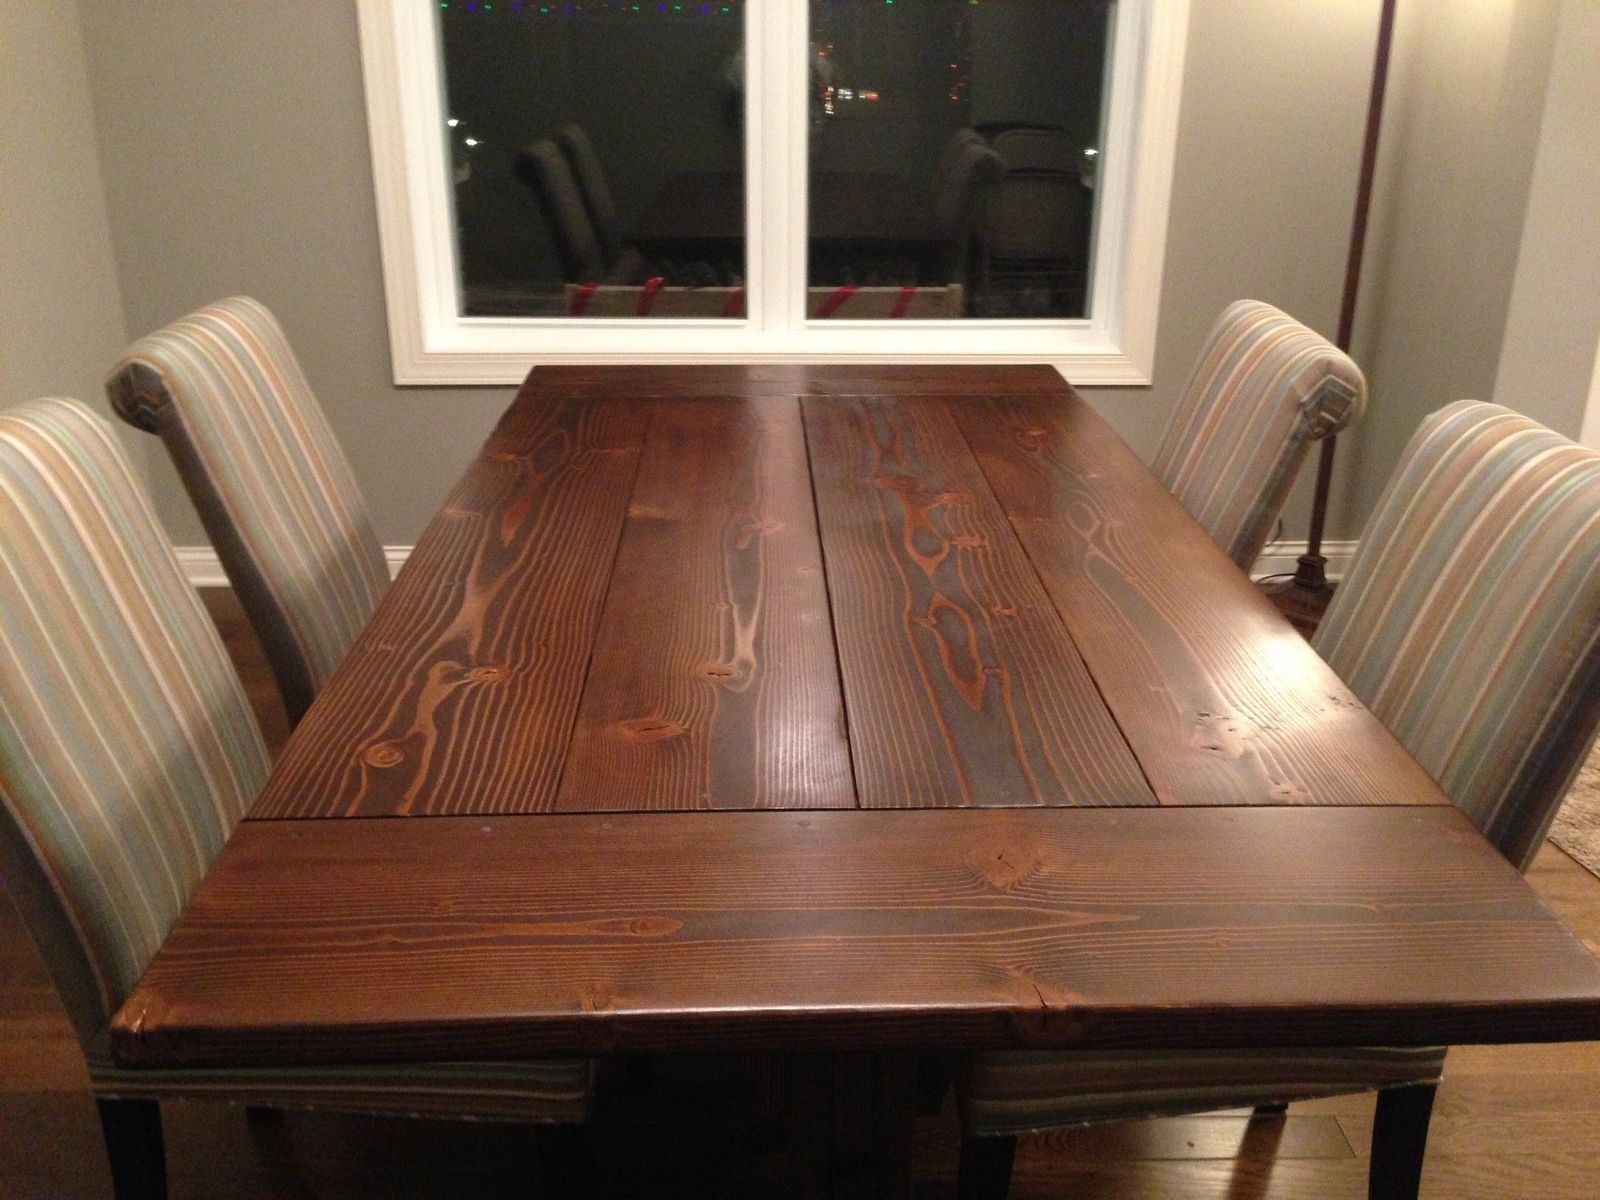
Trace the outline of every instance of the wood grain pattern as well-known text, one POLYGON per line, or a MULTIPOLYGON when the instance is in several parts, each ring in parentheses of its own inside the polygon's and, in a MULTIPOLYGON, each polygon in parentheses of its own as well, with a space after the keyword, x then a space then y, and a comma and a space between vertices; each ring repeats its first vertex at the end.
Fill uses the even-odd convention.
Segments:
POLYGON ((945 408, 938 402, 810 399, 804 402, 815 489, 848 714, 858 794, 863 807, 998 806, 1041 804, 1149 804, 1151 795, 1080 658, 945 408))
POLYGON ((112 1046, 120 1062, 181 1064, 474 1057, 675 1049, 1045 1046, 1404 1045, 1600 1038, 1600 966, 1453 806, 1404 808, 1058 809, 600 814, 398 820, 245 823, 112 1025, 112 1046))
POLYGON ((1082 652, 1096 682, 1162 804, 1448 804, 1432 780, 1259 593, 1101 419, 1075 395, 1063 398, 982 398, 952 402, 952 409, 991 485, 1082 652))
POLYGON ((792 398, 661 401, 646 443, 556 807, 563 810, 827 807, 854 806, 850 761, 799 408, 792 398))
POLYGON ((296 731, 250 814, 252 818, 539 811, 552 807, 609 574, 651 409, 649 404, 617 400, 544 400, 523 392, 423 537, 374 617, 296 731))
POLYGON ((683 372, 599 373, 553 388, 532 379, 427 534, 369 629, 294 736, 265 792, 117 1021, 117 1053, 137 1064, 426 1059, 626 1051, 1458 1042, 1600 1035, 1600 968, 1107 430, 1048 373, 1022 372, 1011 392, 990 371, 947 371, 941 396, 924 373, 780 370, 708 399, 683 372), (1017 804, 991 810, 548 813, 554 805, 848 802, 827 634, 797 638, 802 614, 819 614, 818 555, 824 562, 858 790, 865 804, 1017 804), (608 726, 666 716, 694 729, 692 764, 593 753, 608 726), (678 718, 668 706, 685 669, 753 662, 775 687, 753 706, 706 686, 678 718), (807 748, 788 762, 769 748, 793 723, 807 748), (801 401, 807 457, 794 420, 797 381, 823 393, 801 401), (806 524, 807 469, 820 528, 806 524))
POLYGON ((887 396, 944 395, 1067 395, 1069 388, 1057 370, 1046 365, 1003 365, 983 366, 839 364, 793 364, 660 366, 652 365, 554 365, 534 367, 523 388, 543 394, 572 391, 595 395, 646 396, 745 396, 864 395, 887 396))
MULTIPOLYGON (((1375 1098, 1369 1093, 1295 1105, 1287 1118, 1253 1122, 1243 1113, 1132 1121, 1023 1137, 1011 1191, 1013 1200, 1198 1200, 1245 1195, 1355 1200, 1366 1196, 1365 1156, 1375 1098), (1335 1121, 1350 1134, 1347 1145, 1327 1126, 1335 1121)), ((528 1194, 528 1129, 494 1122, 407 1122, 399 1138, 394 1120, 318 1112, 289 1114, 277 1137, 265 1138, 230 1105, 195 1103, 165 1107, 173 1200, 289 1194, 359 1200, 429 1200, 452 1193, 520 1200, 528 1194)), ((1600 1042, 1453 1048, 1430 1128, 1424 1200, 1506 1200, 1507 1196, 1592 1200, 1600 1143, 1600 1042)), ((733 1069, 762 1056, 697 1056, 661 1062, 648 1083, 611 1089, 585 1132, 595 1147, 593 1194, 673 1200, 782 1195, 794 1173, 771 1139, 751 1135, 771 1111, 769 1072, 733 1069)), ((0 900, 0 1196, 109 1196, 103 1149, 80 1051, 39 957, 9 905, 0 900)), ((1590 944, 1600 942, 1600 881, 1548 844, 1528 879, 1590 944)), ((948 1113, 918 1120, 914 1156, 920 1200, 950 1200, 960 1121, 948 1113)), ((272 678, 260 661, 242 665, 247 684, 271 692, 272 678)))

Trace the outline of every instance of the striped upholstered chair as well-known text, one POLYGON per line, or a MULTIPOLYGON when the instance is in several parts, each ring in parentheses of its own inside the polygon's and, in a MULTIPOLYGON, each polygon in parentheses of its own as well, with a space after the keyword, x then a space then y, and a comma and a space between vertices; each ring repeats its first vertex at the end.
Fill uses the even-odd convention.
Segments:
POLYGON ((1364 376, 1352 360, 1322 337, 1273 306, 1244 299, 1227 307, 1206 341, 1167 428, 1151 469, 1241 569, 1248 570, 1258 557, 1285 502, 1311 442, 1345 429, 1361 417, 1367 392, 1364 376))
POLYGON ((197 1071, 116 1069, 108 1059, 106 1027, 232 831, 267 771, 267 756, 245 696, 214 628, 165 541, 108 425, 75 401, 41 400, 0 412, 0 875, 42 952, 82 1044, 102 1120, 119 1200, 164 1194, 159 1099, 212 1098, 270 1107, 315 1105, 354 1110, 570 1123, 585 1117, 592 1067, 585 1061, 197 1071))
POLYGON ((385 562, 353 474, 277 321, 262 305, 246 297, 233 297, 202 309, 134 343, 114 367, 106 386, 113 408, 124 420, 162 438, 271 665, 291 726, 296 723, 366 622, 389 581, 385 562))
MULTIPOLYGON (((1430 416, 1408 445, 1314 640, 1318 651, 1513 864, 1528 868, 1600 724, 1600 456, 1506 409, 1468 400, 1430 416)), ((1313 1096, 1380 1089, 1370 1192, 1383 1197, 1415 1196, 1434 1085, 1442 1069, 1445 1050, 1321 1049, 1287 1051, 1246 1048, 1234 1052, 1010 1053, 980 1057, 960 1087, 967 1138, 963 1148, 963 1196, 1004 1195, 1015 1133, 1130 1116, 1280 1104, 1313 1096)))

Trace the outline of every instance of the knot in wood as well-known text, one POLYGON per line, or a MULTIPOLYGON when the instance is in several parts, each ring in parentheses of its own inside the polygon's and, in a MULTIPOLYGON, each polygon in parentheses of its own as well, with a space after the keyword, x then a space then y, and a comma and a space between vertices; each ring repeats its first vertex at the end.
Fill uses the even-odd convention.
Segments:
POLYGON ((582 990, 578 998, 579 1004, 584 1011, 597 1013, 610 1011, 616 1008, 619 1000, 619 992, 614 983, 603 980, 592 982, 582 990))
POLYGON ((679 737, 687 733, 687 727, 680 722, 657 717, 639 717, 624 720, 618 723, 617 728, 625 739, 638 743, 650 743, 679 737))
POLYGON ((1049 442, 1049 430, 1042 426, 1029 426, 1016 431, 1015 440, 1018 446, 1027 451, 1034 452, 1039 452, 1045 449, 1049 442))
POLYGON ((618 918, 594 922, 588 931, 598 934, 645 938, 671 937, 683 928, 683 921, 663 915, 654 914, 625 918, 618 918))
POLYGON ((1254 735, 1250 723, 1241 718, 1226 714, 1201 711, 1196 714, 1196 722, 1191 736, 1192 744, 1202 750, 1231 759, 1238 759, 1245 754, 1248 741, 1254 735))
POLYGON ((394 742, 381 742, 368 747, 362 756, 362 761, 369 767, 380 769, 392 767, 403 761, 405 757, 404 750, 394 742))
POLYGON ((502 678, 508 669, 500 665, 484 665, 467 670, 465 677, 469 682, 493 682, 502 678))
POLYGON ((969 856, 968 862, 985 883, 997 890, 1008 893, 1038 871, 1044 857, 1041 848, 1025 839, 1009 839, 1004 841, 978 845, 969 856))

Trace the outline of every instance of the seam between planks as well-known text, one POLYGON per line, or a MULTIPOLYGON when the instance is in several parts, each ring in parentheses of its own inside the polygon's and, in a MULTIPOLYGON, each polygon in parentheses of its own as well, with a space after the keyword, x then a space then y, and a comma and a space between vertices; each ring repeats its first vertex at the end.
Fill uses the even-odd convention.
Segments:
POLYGON ((594 620, 589 632, 589 642, 583 670, 583 678, 566 728, 560 764, 552 786, 550 807, 539 812, 556 813, 571 755, 572 743, 579 716, 582 711, 592 673, 592 669, 598 647, 598 633, 607 612, 617 563, 627 528, 646 449, 660 412, 662 397, 651 397, 649 418, 641 434, 634 460, 634 470, 628 481, 628 501, 615 531, 612 552, 608 563, 605 587, 595 610, 594 620))
POLYGON ((844 727, 843 732, 849 766, 855 810, 864 811, 861 780, 858 775, 850 714, 850 701, 845 682, 829 560, 823 538, 822 516, 818 499, 807 401, 813 398, 808 394, 792 396, 798 415, 806 457, 806 468, 817 540, 818 561, 821 567, 836 678, 844 727))
MULTIPOLYGON (((952 397, 941 397, 938 401, 948 414, 998 511, 1004 516, 1006 529, 1050 604, 1050 611, 1055 615, 1073 654, 1083 667, 1085 674, 1139 772, 1154 803, 1139 807, 1205 807, 1201 805, 1165 805, 1135 745, 1123 725, 1116 710, 1106 696, 1099 676, 1079 647, 1073 631, 1026 543, 1017 533, 1014 518, 1000 498, 980 456, 975 451, 962 421, 952 408, 952 397)), ((983 399, 993 400, 993 395, 983 399)))

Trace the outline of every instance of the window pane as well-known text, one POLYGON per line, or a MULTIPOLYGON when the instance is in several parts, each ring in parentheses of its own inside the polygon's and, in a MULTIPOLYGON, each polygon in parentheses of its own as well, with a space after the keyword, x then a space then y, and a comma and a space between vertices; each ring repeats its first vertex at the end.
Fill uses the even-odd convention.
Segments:
POLYGON ((1086 316, 1112 0, 811 0, 811 84, 808 315, 819 318, 1076 318, 1086 316))
POLYGON ((449 0, 438 7, 463 316, 744 317, 745 269, 743 114, 743 0, 710 3, 624 3, 590 0, 577 4, 449 0))

